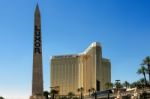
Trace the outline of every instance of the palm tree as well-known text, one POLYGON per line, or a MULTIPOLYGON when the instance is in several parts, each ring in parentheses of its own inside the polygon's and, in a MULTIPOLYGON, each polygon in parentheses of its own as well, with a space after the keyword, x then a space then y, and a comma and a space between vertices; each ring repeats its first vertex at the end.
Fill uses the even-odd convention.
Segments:
POLYGON ((52 95, 52 99, 54 99, 55 95, 56 93, 57 95, 59 91, 54 89, 52 89, 50 93, 52 95))
POLYGON ((144 85, 145 81, 144 77, 143 79, 142 77, 139 81, 140 83, 144 85))
POLYGON ((130 83, 126 81, 123 83, 124 88, 125 86, 126 88, 127 89, 130 85, 130 83))
POLYGON ((132 82, 130 85, 131 88, 133 88, 137 87, 137 82, 132 82))
POLYGON ((91 90, 94 94, 95 91, 95 88, 91 88, 91 90))
POLYGON ((72 92, 69 92, 68 95, 70 99, 72 99, 73 95, 74 96, 76 95, 72 92))
POLYGON ((144 78, 141 78, 141 79, 130 84, 130 87, 133 88, 137 87, 138 88, 143 88, 144 86, 142 85, 145 85, 145 81, 144 78))
POLYGON ((88 89, 89 95, 89 97, 92 90, 90 89, 88 89))
POLYGON ((113 83, 109 82, 105 83, 105 88, 108 89, 112 88, 113 87, 113 83))
POLYGON ((96 99, 97 99, 97 94, 95 88, 91 88, 92 91, 95 98, 96 99))
POLYGON ((0 96, 0 99, 6 99, 4 97, 0 96))
POLYGON ((121 88, 123 88, 123 86, 120 82, 116 81, 118 82, 114 82, 116 83, 114 84, 117 90, 117 91, 121 88))
POLYGON ((141 68, 138 69, 137 74, 143 74, 145 83, 145 85, 147 85, 146 74, 146 70, 145 66, 142 65, 141 68))
POLYGON ((146 65, 147 65, 149 78, 149 84, 150 82, 150 56, 148 56, 144 59, 143 64, 146 65))
POLYGON ((65 96, 61 96, 57 99, 69 99, 65 96))
POLYGON ((80 88, 78 88, 77 91, 80 92, 81 98, 82 99, 83 95, 84 88, 82 87, 80 88))
POLYGON ((48 91, 44 91, 43 95, 45 96, 45 99, 49 99, 48 96, 49 96, 49 92, 48 91))
POLYGON ((146 79, 142 78, 138 81, 137 80, 138 86, 139 88, 143 88, 144 90, 145 80, 146 79))

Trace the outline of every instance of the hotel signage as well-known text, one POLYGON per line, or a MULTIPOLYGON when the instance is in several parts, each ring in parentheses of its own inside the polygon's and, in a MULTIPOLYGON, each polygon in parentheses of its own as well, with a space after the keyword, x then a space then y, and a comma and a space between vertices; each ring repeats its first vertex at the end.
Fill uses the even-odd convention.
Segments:
POLYGON ((34 53, 37 54, 41 54, 42 50, 41 52, 41 32, 40 27, 39 29, 36 25, 35 27, 35 31, 34 38, 34 53))

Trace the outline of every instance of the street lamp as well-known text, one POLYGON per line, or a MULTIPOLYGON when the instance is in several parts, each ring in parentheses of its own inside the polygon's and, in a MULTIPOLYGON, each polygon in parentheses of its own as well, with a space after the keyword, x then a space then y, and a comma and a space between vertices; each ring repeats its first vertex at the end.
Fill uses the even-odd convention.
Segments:
POLYGON ((120 80, 115 80, 116 84, 115 84, 116 86, 117 92, 120 86, 120 80))
POLYGON ((116 82, 120 82, 120 80, 115 80, 116 82))

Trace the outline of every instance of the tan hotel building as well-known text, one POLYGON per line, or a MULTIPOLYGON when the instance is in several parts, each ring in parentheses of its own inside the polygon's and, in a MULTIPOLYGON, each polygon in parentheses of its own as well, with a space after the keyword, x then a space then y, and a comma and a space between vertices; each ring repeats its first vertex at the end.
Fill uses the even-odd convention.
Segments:
POLYGON ((88 90, 92 88, 96 89, 97 91, 104 90, 105 88, 105 83, 107 82, 111 82, 111 64, 109 59, 103 58, 102 57, 102 48, 99 42, 93 42, 83 53, 72 55, 68 55, 52 56, 51 63, 51 87, 59 86, 59 94, 62 95, 66 95, 70 92, 72 92, 76 94, 80 94, 77 91, 77 89, 83 87, 84 89, 84 95, 88 94, 89 93, 88 90))

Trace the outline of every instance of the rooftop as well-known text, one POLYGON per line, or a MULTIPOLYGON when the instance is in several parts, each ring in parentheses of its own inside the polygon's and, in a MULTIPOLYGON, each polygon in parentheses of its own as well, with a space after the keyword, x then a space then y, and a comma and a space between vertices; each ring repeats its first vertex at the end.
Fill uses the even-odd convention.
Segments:
POLYGON ((96 46, 101 46, 99 42, 95 42, 91 43, 89 47, 83 52, 78 54, 74 54, 64 55, 56 55, 52 56, 52 59, 56 59, 57 57, 57 59, 62 58, 72 58, 70 57, 74 58, 87 53, 90 49, 96 46))

